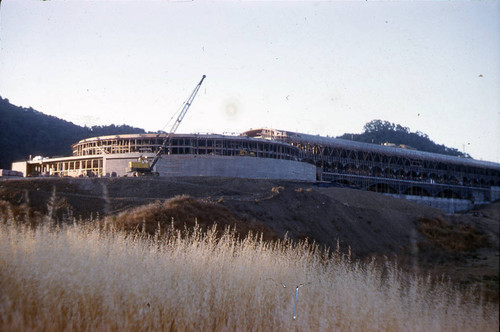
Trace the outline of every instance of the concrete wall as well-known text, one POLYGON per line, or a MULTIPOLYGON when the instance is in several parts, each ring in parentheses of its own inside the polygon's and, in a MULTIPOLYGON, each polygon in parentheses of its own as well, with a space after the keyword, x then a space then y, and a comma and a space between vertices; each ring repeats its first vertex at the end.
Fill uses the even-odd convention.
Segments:
MULTIPOLYGON (((259 158, 247 156, 226 156, 204 155, 166 155, 161 158, 156 165, 156 171, 160 173, 160 176, 209 176, 232 177, 263 179, 280 179, 306 181, 312 182, 316 181, 316 167, 310 164, 301 162, 267 158, 259 158)), ((131 175, 126 173, 126 169, 129 161, 136 161, 140 154, 126 154, 118 155, 105 155, 104 168, 106 175, 110 175, 115 172, 117 176, 131 175)))
MULTIPOLYGON (((454 213, 468 210, 473 208, 474 204, 469 200, 461 199, 439 198, 423 196, 406 195, 392 194, 384 194, 390 196, 404 199, 439 209, 444 211, 448 213, 454 213)), ((487 203, 485 202, 476 202, 479 203, 487 203)))
POLYGON ((308 181, 314 182, 316 179, 316 167, 310 164, 294 161, 265 158, 259 158, 247 156, 213 156, 191 155, 169 155, 162 158, 158 163, 156 169, 162 176, 210 176, 233 177, 263 179, 267 178, 272 179, 282 179, 308 181))
POLYGON ((23 161, 24 162, 13 162, 12 165, 11 169, 14 171, 17 171, 23 173, 23 176, 26 176, 27 174, 27 162, 23 161))

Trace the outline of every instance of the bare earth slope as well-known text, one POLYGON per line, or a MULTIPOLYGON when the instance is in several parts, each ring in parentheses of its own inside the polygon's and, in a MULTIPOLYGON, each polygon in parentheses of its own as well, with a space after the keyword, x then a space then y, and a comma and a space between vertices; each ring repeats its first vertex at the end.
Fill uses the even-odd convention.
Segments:
POLYGON ((0 181, 0 199, 17 206, 29 207, 31 213, 46 214, 49 207, 62 220, 72 217, 106 216, 134 228, 145 222, 150 223, 147 227, 152 233, 159 223, 165 228, 174 220, 178 228, 183 222, 192 225, 195 220, 206 227, 214 221, 223 226, 232 225, 245 234, 249 231, 264 232, 266 240, 287 236, 294 239, 309 239, 334 249, 338 244, 342 250, 351 249, 354 257, 387 256, 397 255, 402 262, 414 267, 416 261, 423 270, 448 275, 463 283, 483 283, 496 295, 498 291, 498 262, 500 211, 500 201, 480 210, 461 215, 446 215, 438 210, 414 203, 375 193, 343 188, 321 188, 309 183, 272 180, 251 180, 227 178, 178 178, 146 177, 141 178, 54 178, 12 179, 0 181))

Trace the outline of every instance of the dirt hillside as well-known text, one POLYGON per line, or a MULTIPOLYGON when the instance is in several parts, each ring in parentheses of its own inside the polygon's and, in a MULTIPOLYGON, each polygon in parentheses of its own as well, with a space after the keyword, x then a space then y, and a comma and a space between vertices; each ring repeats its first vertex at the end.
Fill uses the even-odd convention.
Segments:
POLYGON ((220 226, 233 226, 244 235, 250 231, 262 233, 267 240, 287 236, 293 239, 308 239, 322 245, 334 248, 339 245, 342 251, 351 249, 354 257, 383 256, 396 256, 405 264, 438 274, 443 273, 462 283, 479 283, 486 286, 495 295, 498 291, 498 263, 500 211, 500 202, 461 215, 447 215, 436 209, 380 194, 345 188, 324 188, 307 183, 273 180, 251 180, 228 178, 178 178, 146 177, 142 178, 54 178, 12 179, 0 181, 0 216, 5 213, 8 203, 21 212, 27 208, 32 216, 51 214, 63 221, 73 218, 106 218, 117 222, 129 229, 137 229, 145 225, 148 231, 153 232, 160 226, 167 227, 174 221, 176 227, 193 225, 195 220, 203 227, 208 227, 215 222, 220 226))

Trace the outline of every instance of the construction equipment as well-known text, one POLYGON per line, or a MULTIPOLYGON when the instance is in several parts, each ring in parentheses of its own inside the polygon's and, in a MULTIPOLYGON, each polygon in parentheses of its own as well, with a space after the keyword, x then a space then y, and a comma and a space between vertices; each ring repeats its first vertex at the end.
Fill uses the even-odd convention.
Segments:
POLYGON ((176 120, 172 126, 168 134, 159 150, 157 151, 155 156, 151 163, 149 161, 147 157, 140 156, 136 162, 129 162, 127 170, 128 173, 132 173, 134 176, 155 175, 159 175, 159 172, 153 172, 154 167, 165 151, 170 144, 175 133, 183 119, 190 107, 203 82, 207 75, 203 75, 200 81, 184 104, 176 120))
POLYGON ((246 149, 242 149, 244 150, 239 150, 239 155, 242 156, 247 156, 256 157, 256 156, 255 152, 251 151, 250 152, 246 149))

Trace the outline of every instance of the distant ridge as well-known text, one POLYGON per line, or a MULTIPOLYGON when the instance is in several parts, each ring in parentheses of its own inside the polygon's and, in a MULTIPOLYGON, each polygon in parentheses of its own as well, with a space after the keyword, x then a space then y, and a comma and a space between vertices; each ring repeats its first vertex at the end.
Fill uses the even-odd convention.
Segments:
POLYGON ((440 154, 467 158, 471 158, 470 154, 463 153, 456 149, 437 144, 430 139, 427 134, 420 132, 410 132, 409 128, 400 125, 377 119, 378 120, 373 120, 365 124, 363 133, 359 134, 353 134, 347 133, 337 137, 337 138, 367 143, 380 144, 386 144, 398 147, 440 154))
MULTIPOLYGON (((71 145, 85 138, 109 135, 146 133, 144 129, 124 125, 116 126, 117 125, 83 127, 56 117, 44 114, 30 107, 26 108, 14 105, 0 96, 0 169, 10 169, 13 161, 19 161, 28 159, 30 155, 35 156, 39 155, 52 157, 57 156, 68 156, 72 154, 71 145)), ((468 154, 463 153, 456 149, 434 143, 426 134, 419 132, 410 132, 409 128, 383 120, 373 120, 365 124, 363 134, 352 134, 346 133, 338 138, 376 144, 390 143, 396 146, 447 155, 471 158, 468 154)))
POLYGON ((67 156, 72 154, 71 145, 82 139, 94 136, 139 133, 145 133, 144 129, 137 128, 125 125, 115 126, 117 125, 84 127, 76 125, 72 123, 56 117, 47 115, 35 110, 31 107, 27 108, 17 106, 10 103, 8 99, 5 99, 0 96, 0 169, 10 169, 13 161, 19 161, 28 159, 30 155, 34 156, 38 155, 47 156, 67 156))

